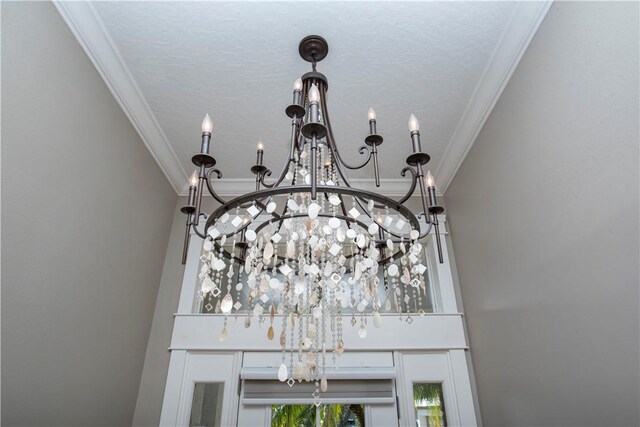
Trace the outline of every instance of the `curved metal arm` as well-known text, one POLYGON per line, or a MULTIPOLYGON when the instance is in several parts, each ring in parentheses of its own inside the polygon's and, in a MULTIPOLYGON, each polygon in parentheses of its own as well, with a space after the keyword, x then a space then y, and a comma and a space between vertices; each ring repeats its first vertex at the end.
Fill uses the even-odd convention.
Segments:
POLYGON ((415 190, 417 183, 417 176, 416 172, 412 167, 408 166, 404 168, 403 168, 401 172, 401 177, 405 177, 407 172, 410 172, 412 176, 411 186, 407 192, 398 202, 403 204, 406 201, 412 196, 415 190))
POLYGON ((191 222, 191 227, 196 235, 203 239, 206 238, 206 234, 200 233, 196 226, 192 223, 191 222))
POLYGON ((204 182, 205 181, 207 188, 207 189, 213 198, 217 201, 222 204, 225 204, 227 201, 220 197, 215 191, 212 187, 210 181, 211 175, 215 172, 217 176, 217 180, 222 178, 222 174, 220 170, 214 168, 210 168, 206 173, 204 182))
MULTIPOLYGON (((355 170, 360 169, 366 166, 370 161, 374 152, 366 145, 363 145, 358 148, 358 151, 361 155, 367 153, 367 157, 364 162, 359 165, 354 166, 347 163, 341 156, 337 148, 337 147, 333 150, 337 157, 344 167, 351 170, 355 170)), ((332 137, 333 140, 333 134, 332 137)))

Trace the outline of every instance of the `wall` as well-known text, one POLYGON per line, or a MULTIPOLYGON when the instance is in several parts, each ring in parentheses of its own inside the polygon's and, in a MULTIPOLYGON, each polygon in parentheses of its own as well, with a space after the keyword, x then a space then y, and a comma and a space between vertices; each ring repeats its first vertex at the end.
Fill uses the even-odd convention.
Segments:
POLYGON ((554 4, 453 182, 445 193, 484 425, 563 425, 568 426, 639 425, 638 235, 638 161, 639 155, 638 110, 638 3, 559 2, 554 4))
POLYGON ((8 426, 131 426, 176 197, 175 193, 54 7, 48 2, 2 2, 2 258, 2 424, 8 426))

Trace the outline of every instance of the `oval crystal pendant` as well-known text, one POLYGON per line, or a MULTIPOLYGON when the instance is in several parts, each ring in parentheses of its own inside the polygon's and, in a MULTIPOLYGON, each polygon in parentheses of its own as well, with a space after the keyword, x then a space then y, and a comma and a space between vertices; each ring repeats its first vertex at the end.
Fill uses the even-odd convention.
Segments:
POLYGON ((328 388, 328 385, 326 376, 324 376, 321 378, 320 385, 320 391, 322 392, 326 392, 328 388))
POLYGON ((231 312, 233 305, 233 299, 229 293, 225 295, 225 296, 222 300, 220 307, 221 311, 225 314, 229 314, 231 312))
POLYGON ((359 329, 358 333, 361 339, 362 338, 366 338, 367 334, 367 330, 365 325, 363 324, 362 324, 359 329))
POLYGON ((280 367, 278 371, 278 377, 279 381, 284 382, 287 380, 288 374, 288 370, 285 364, 283 362, 280 367))

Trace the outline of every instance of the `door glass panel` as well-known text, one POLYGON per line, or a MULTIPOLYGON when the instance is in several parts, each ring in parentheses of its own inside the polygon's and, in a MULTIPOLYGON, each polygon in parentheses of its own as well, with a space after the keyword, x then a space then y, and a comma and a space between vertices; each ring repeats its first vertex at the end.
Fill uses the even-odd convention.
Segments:
POLYGON ((365 427, 364 412, 364 405, 352 404, 333 404, 321 405, 317 407, 312 404, 307 405, 272 405, 271 427, 313 427, 317 426, 326 427, 365 427))
POLYGON ((212 427, 221 425, 221 419, 223 392, 223 383, 196 383, 194 389, 193 401, 189 426, 192 427, 212 427))
POLYGON ((413 388, 414 403, 416 414, 416 427, 446 427, 446 416, 444 406, 442 387, 442 383, 414 383, 413 388))

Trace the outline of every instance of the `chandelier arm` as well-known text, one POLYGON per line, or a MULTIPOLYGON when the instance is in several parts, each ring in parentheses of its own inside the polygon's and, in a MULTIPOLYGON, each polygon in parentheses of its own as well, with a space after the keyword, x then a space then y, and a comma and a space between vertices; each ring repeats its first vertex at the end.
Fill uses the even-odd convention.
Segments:
POLYGON ((208 191, 215 200, 224 205, 228 202, 218 195, 212 187, 210 180, 212 173, 216 173, 218 179, 222 178, 222 173, 217 169, 211 167, 205 174, 204 180, 208 191))
POLYGON ((286 160, 281 172, 278 178, 275 182, 270 184, 265 182, 264 179, 265 175, 270 176, 272 171, 268 169, 268 173, 263 174, 260 178, 260 182, 264 187, 268 188, 272 188, 279 185, 284 179, 289 169, 290 164, 294 161, 294 156, 298 144, 297 141, 298 130, 297 132, 298 125, 297 124, 298 120, 296 114, 292 119, 292 131, 290 145, 290 151, 289 156, 286 160))
MULTIPOLYGON (((335 162, 339 174, 347 187, 352 187, 345 173, 342 168, 343 162, 338 153, 334 136, 328 113, 328 108, 326 100, 326 88, 323 87, 321 91, 322 101, 321 106, 323 118, 328 129, 327 138, 327 144, 334 157, 339 160, 335 162)), ((372 219, 373 219, 364 206, 360 198, 354 195, 354 199, 363 211, 372 219)), ((399 235, 394 233, 382 226, 383 230, 396 237, 402 237, 399 235)), ((385 206, 377 204, 373 206, 381 208, 385 206)))
POLYGON ((194 232, 197 236, 203 239, 206 238, 206 235, 202 233, 199 232, 196 225, 192 222, 190 225, 194 232))
POLYGON ((328 130, 327 137, 327 144, 333 156, 337 161, 334 162, 340 176, 347 187, 351 187, 351 184, 345 172, 342 168, 343 164, 341 159, 336 149, 335 144, 335 140, 333 136, 333 132, 328 113, 328 109, 326 101, 326 89, 323 87, 321 91, 321 107, 323 119, 325 123, 328 130))
POLYGON ((415 190, 417 183, 417 175, 415 171, 412 167, 408 166, 404 168, 403 168, 401 172, 401 177, 405 177, 407 172, 410 172, 412 176, 411 185, 408 191, 407 192, 398 202, 403 204, 412 196, 415 191, 415 190))
POLYGON ((357 170, 362 168, 368 164, 372 158, 373 152, 367 145, 363 145, 358 148, 358 151, 361 155, 367 153, 367 158, 359 165, 350 165, 343 159, 339 152, 332 129, 328 113, 326 93, 326 88, 323 84, 321 92, 321 101, 323 118, 328 129, 328 139, 332 153, 341 164, 348 169, 353 170, 357 170))
MULTIPOLYGON (((328 113, 328 109, 325 96, 324 101, 321 104, 324 120, 328 129, 327 140, 327 144, 332 153, 339 161, 335 162, 339 173, 345 183, 349 187, 351 187, 345 172, 341 168, 343 163, 338 153, 328 113)), ((375 221, 363 204, 359 197, 354 194, 354 201, 356 202, 369 218, 375 221)), ((389 230, 381 224, 378 224, 382 230, 397 238, 401 238, 403 237, 389 230)), ((373 207, 383 208, 385 206, 378 204, 373 207)), ((324 88, 320 95, 325 93, 324 88)))

